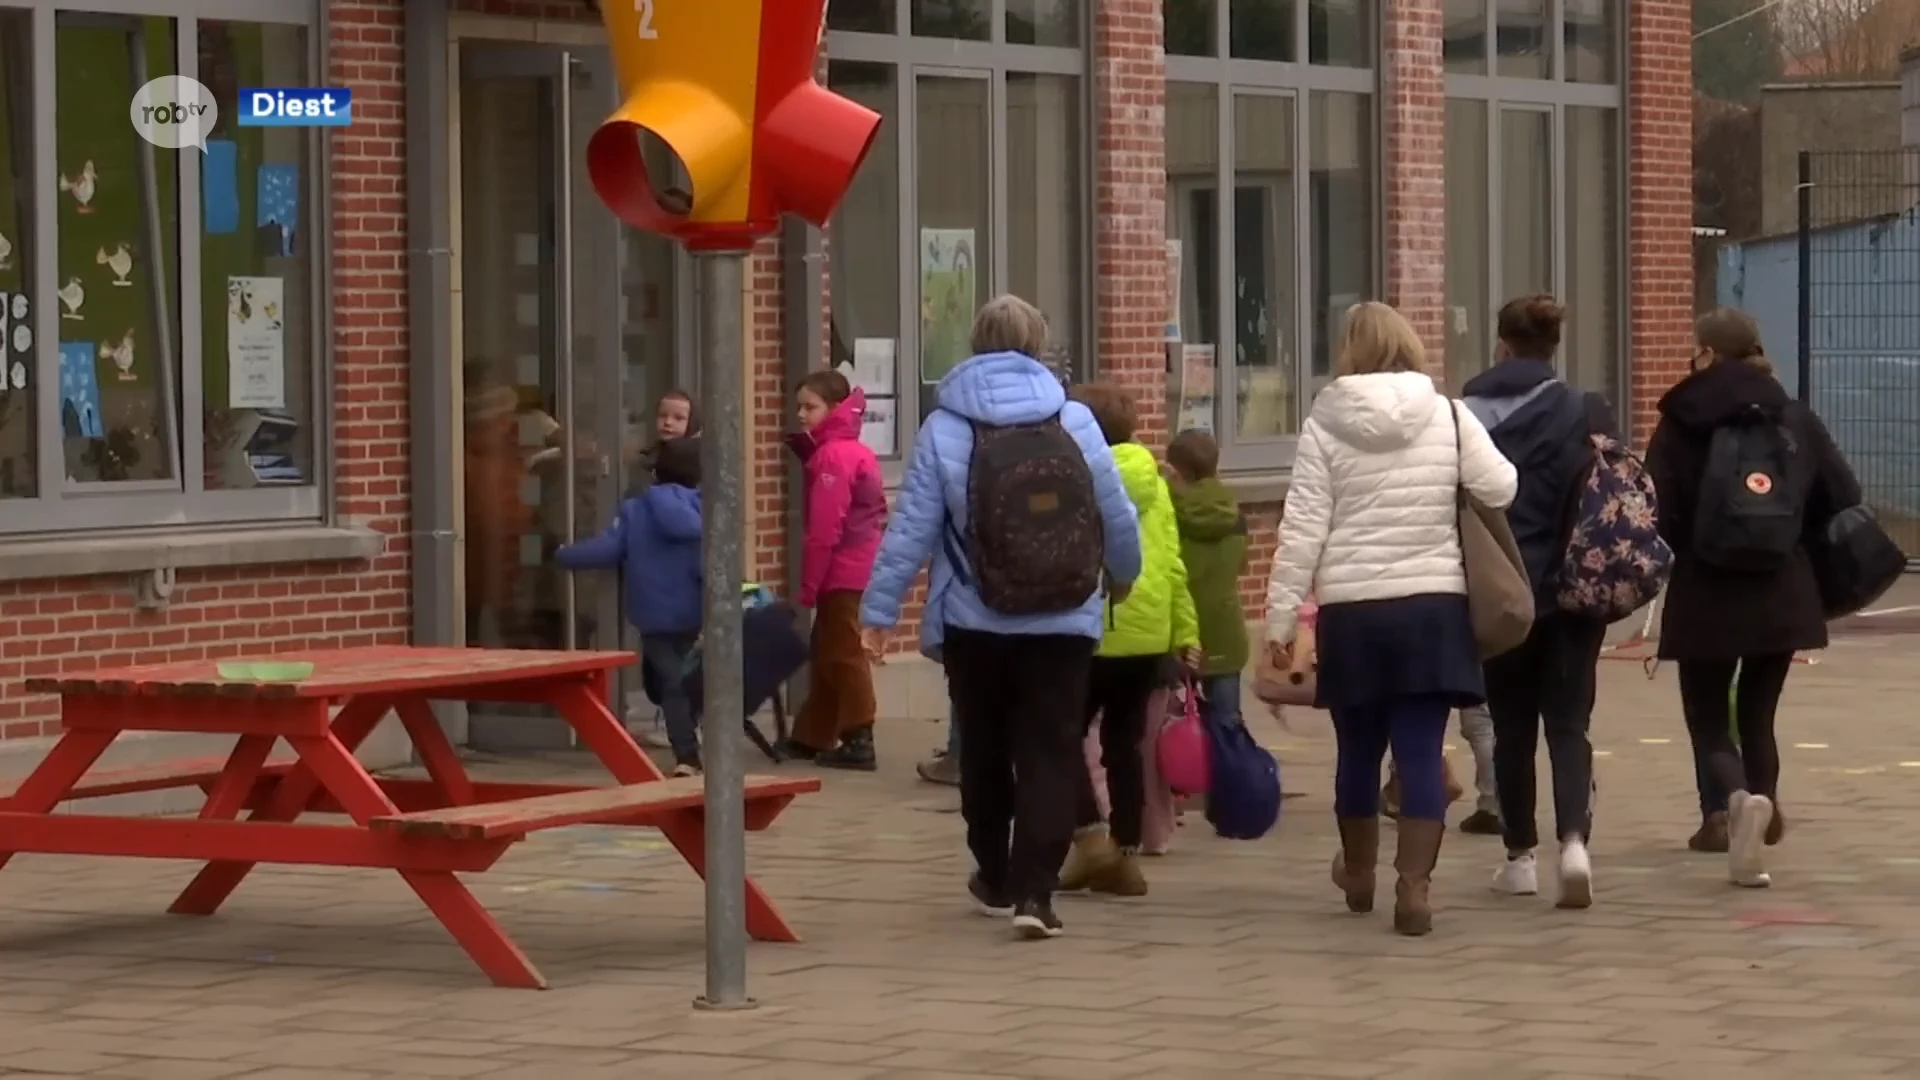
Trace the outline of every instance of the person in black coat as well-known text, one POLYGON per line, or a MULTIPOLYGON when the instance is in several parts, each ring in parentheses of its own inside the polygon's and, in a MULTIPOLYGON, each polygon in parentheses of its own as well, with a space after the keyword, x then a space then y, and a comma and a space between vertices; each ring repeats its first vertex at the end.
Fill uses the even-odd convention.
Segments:
POLYGON ((1498 358, 1494 366, 1462 387, 1467 405, 1487 427, 1497 447, 1519 473, 1518 495, 1506 514, 1535 593, 1536 620, 1525 643, 1484 663, 1488 703, 1494 735, 1494 771, 1507 858, 1495 873, 1494 890, 1510 895, 1537 894, 1536 750, 1543 727, 1551 766, 1556 838, 1560 845, 1560 907, 1583 908, 1591 905, 1592 747, 1588 736, 1596 692, 1596 667, 1605 631, 1604 621, 1560 610, 1557 599, 1559 567, 1568 547, 1577 503, 1573 496, 1595 463, 1594 432, 1618 435, 1611 409, 1603 397, 1574 388, 1559 378, 1552 361, 1561 343, 1565 309, 1550 295, 1512 299, 1497 314, 1498 358))
POLYGON ((1676 556, 1663 607, 1657 656, 1678 663, 1682 707, 1695 752, 1715 786, 1728 794, 1729 874, 1736 884, 1759 888, 1771 883, 1763 868, 1763 844, 1777 843, 1785 829, 1775 807, 1780 770, 1774 716, 1795 652, 1825 648, 1830 638, 1807 544, 1835 513, 1861 502, 1861 488, 1820 419, 1774 379, 1753 318, 1733 309, 1719 309, 1696 321, 1693 372, 1669 390, 1658 403, 1660 418, 1648 447, 1647 466, 1657 488, 1660 532, 1676 556), (1744 414, 1758 413, 1782 432, 1790 449, 1782 482, 1804 499, 1800 544, 1778 566, 1767 570, 1734 570, 1711 564, 1699 555, 1696 521, 1713 433, 1744 414), (1737 717, 1729 717, 1729 696, 1738 666, 1737 717), (1730 733, 1730 718, 1739 728, 1738 750, 1730 733))

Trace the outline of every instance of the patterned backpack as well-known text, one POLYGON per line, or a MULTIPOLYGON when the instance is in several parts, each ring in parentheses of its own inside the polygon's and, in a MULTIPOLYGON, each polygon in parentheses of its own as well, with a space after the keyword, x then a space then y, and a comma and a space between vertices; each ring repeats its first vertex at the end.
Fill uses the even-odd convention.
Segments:
POLYGON ((956 579, 973 587, 988 610, 1013 617, 1074 611, 1101 590, 1105 532, 1094 492, 1091 470, 1081 449, 1056 416, 1036 423, 1001 426, 972 422, 974 441, 969 467, 967 528, 964 536, 949 523, 943 538, 956 579))
POLYGON ((1559 569, 1557 603, 1562 610, 1614 622, 1624 618, 1653 600, 1664 586, 1672 569, 1673 552, 1657 531, 1656 489, 1642 461, 1617 439, 1597 432, 1591 436, 1595 452, 1593 464, 1576 490, 1572 531, 1559 569))

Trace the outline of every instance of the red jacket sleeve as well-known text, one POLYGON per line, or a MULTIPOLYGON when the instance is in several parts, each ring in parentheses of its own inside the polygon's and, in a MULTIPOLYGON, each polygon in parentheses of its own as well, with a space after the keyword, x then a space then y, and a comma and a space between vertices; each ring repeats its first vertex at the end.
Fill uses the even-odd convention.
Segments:
POLYGON ((809 464, 806 523, 799 602, 804 607, 813 608, 828 576, 833 556, 842 539, 853 493, 856 463, 830 447, 823 447, 809 464))

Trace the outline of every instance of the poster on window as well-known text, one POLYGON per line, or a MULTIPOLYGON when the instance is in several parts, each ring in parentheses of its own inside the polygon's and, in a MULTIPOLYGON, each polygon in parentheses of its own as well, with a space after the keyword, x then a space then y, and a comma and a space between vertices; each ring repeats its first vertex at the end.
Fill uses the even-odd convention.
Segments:
POLYGON ((1165 343, 1177 343, 1182 339, 1183 331, 1181 324, 1181 301, 1183 290, 1183 242, 1178 239, 1168 239, 1166 245, 1168 294, 1168 309, 1163 336, 1165 343))
POLYGON ((856 338, 852 352, 852 370, 846 373, 852 385, 862 390, 868 398, 891 397, 896 393, 896 344, 892 338, 856 338))
POLYGON ((230 276, 228 280, 228 329, 229 407, 237 409, 285 408, 286 401, 284 339, 283 279, 275 277, 230 276))
POLYGON ((1175 431, 1198 430, 1212 433, 1214 429, 1216 368, 1214 346, 1194 344, 1180 347, 1179 406, 1175 431))
POLYGON ((866 403, 860 435, 861 441, 879 457, 892 457, 898 453, 897 440, 897 398, 870 398, 866 403))
POLYGON ((976 292, 975 234, 973 229, 921 229, 920 238, 921 359, 920 376, 923 382, 935 383, 970 354, 969 342, 972 321, 979 302, 976 292))

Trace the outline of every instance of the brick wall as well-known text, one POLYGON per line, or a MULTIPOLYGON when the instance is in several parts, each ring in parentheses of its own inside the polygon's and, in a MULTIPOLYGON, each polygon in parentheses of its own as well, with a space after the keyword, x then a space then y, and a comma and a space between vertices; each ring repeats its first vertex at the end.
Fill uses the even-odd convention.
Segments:
POLYGON ((1140 406, 1142 440, 1158 448, 1167 439, 1165 316, 1167 297, 1166 231, 1165 82, 1161 0, 1107 0, 1095 6, 1093 50, 1095 329, 1100 377, 1133 389, 1140 406))
POLYGON ((1692 178, 1691 7, 1685 0, 1640 0, 1629 7, 1628 121, 1629 277, 1628 283, 1630 383, 1632 437, 1642 444, 1651 433, 1658 396, 1686 373, 1690 356, 1693 289, 1692 239, 1692 178))
POLYGON ((57 698, 23 693, 24 679, 95 666, 232 656, 249 650, 403 642, 407 634, 409 605, 406 305, 403 163, 401 0, 334 0, 330 82, 355 88, 356 125, 332 139, 333 318, 332 360, 335 376, 333 468, 341 518, 389 535, 384 552, 369 564, 313 564, 180 571, 169 606, 151 613, 135 609, 131 575, 0 583, 0 740, 51 734, 57 717, 57 698))
POLYGON ((1442 50, 1442 12, 1429 0, 1387 0, 1383 30, 1383 237, 1385 298, 1407 317, 1427 346, 1434 370, 1441 370, 1444 343, 1445 279, 1445 89, 1442 50))

